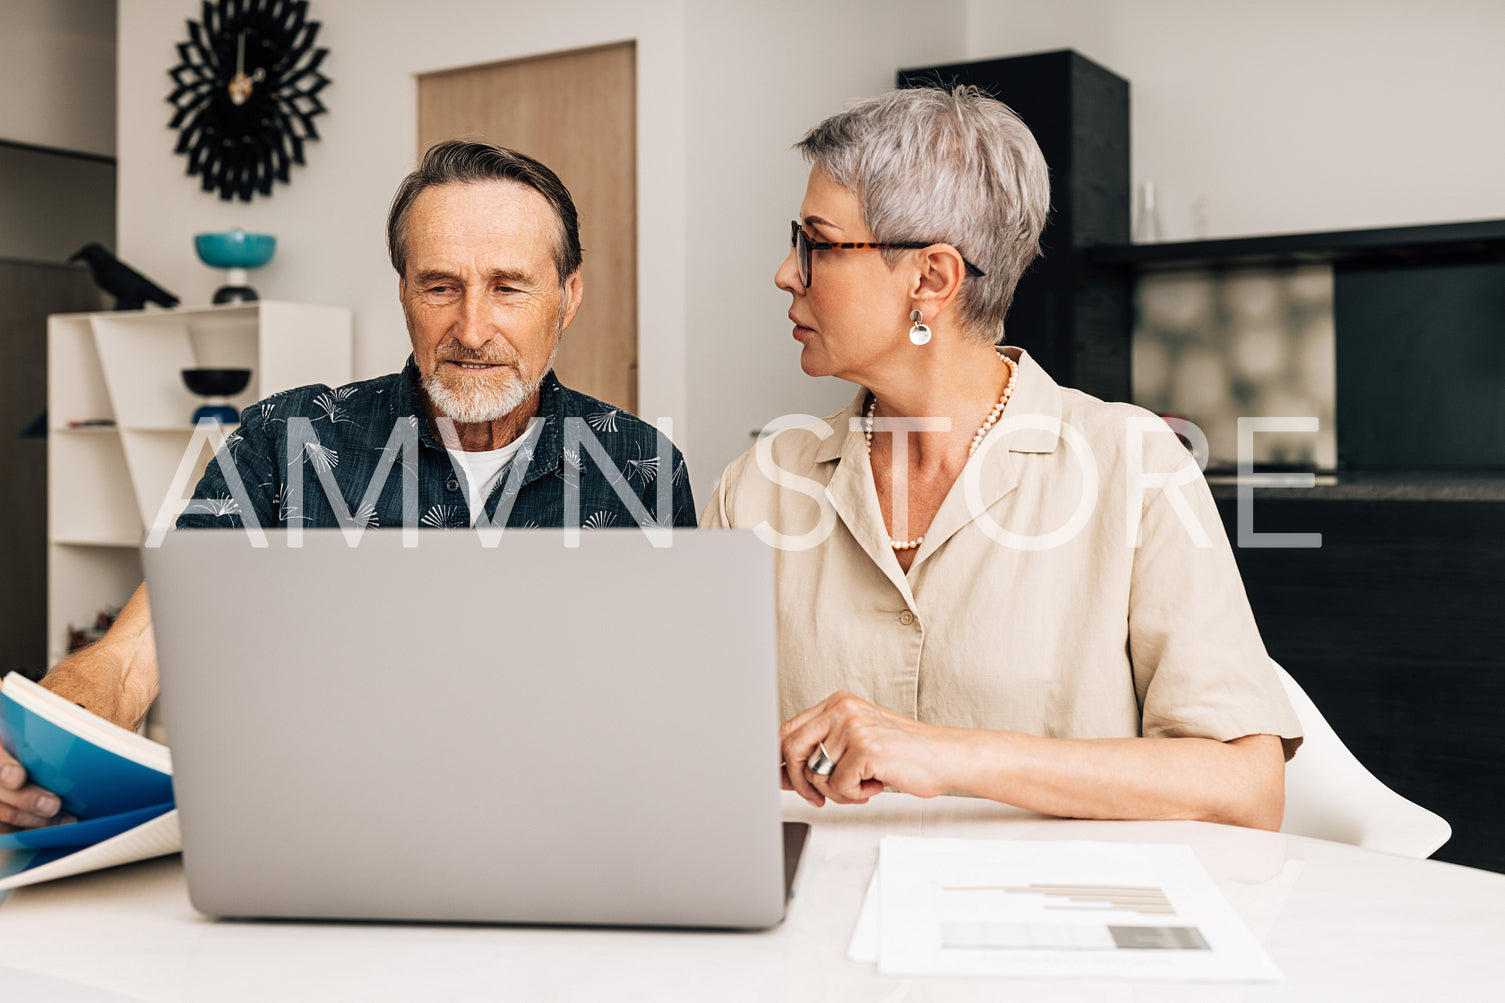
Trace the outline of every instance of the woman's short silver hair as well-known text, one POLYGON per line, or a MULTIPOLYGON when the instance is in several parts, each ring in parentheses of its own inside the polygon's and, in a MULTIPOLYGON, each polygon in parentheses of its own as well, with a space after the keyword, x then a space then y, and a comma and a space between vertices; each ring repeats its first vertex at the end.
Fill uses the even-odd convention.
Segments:
MULTIPOLYGON (((1005 318, 1020 276, 1040 252, 1039 240, 1049 211, 1049 173, 1033 134, 1010 108, 971 86, 947 91, 933 88, 904 89, 858 102, 814 127, 795 146, 813 166, 860 199, 864 221, 876 242, 930 241, 950 244, 987 275, 964 278, 958 300, 960 322, 966 336, 988 343, 1002 343, 1005 318)), ((890 267, 910 251, 884 250, 890 267)))

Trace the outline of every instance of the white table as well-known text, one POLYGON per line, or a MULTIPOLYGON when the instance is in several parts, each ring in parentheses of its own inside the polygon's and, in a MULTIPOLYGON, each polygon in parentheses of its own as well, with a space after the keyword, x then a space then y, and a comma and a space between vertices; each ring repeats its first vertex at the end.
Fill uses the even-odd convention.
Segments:
MULTIPOLYGON (((14 892, 0 904, 0 999, 17 999, 2 979, 65 980, 79 989, 76 999, 134 998, 151 1001, 516 999, 525 1000, 863 1001, 1016 1000, 1443 1000, 1505 999, 1505 875, 1366 851, 1322 841, 1195 822, 1097 822, 1050 819, 969 798, 920 799, 885 793, 866 806, 812 808, 786 793, 785 816, 815 823, 787 920, 772 932, 750 934, 482 927, 213 922, 202 918, 189 906, 179 858, 167 858, 14 892), (1280 987, 890 979, 846 958, 847 943, 884 834, 1188 843, 1287 977, 1280 987)), ((52 1003, 70 998, 64 991, 48 993, 52 1003)))

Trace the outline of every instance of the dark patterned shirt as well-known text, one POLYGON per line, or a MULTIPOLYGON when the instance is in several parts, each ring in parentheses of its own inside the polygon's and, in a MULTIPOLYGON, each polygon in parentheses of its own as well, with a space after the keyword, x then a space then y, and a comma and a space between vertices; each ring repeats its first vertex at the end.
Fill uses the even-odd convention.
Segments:
MULTIPOLYGON (((464 479, 429 426, 420 398, 418 369, 410 357, 403 372, 335 388, 317 385, 281 392, 243 410, 239 427, 208 466, 178 524, 178 528, 241 527, 250 511, 261 528, 401 527, 406 526, 469 528, 472 522, 464 479)), ((485 520, 507 527, 569 527, 695 526, 696 514, 684 458, 656 428, 620 409, 564 387, 550 371, 541 383, 538 410, 522 445, 484 503, 485 520)))

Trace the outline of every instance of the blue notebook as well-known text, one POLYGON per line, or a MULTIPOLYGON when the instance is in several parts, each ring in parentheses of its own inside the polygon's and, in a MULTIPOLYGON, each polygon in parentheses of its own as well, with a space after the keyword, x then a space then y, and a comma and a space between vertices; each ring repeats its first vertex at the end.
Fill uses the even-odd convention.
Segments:
POLYGON ((172 810, 174 805, 169 802, 140 809, 67 824, 20 830, 0 835, 0 850, 25 849, 71 849, 94 844, 123 833, 172 810))
MULTIPOLYGON (((29 871, 145 826, 174 809, 170 752, 165 746, 112 724, 12 671, 0 686, 0 743, 28 772, 30 781, 59 795, 64 810, 79 819, 71 824, 0 834, 0 851, 33 851, 34 857, 20 866, 29 871)), ((154 852, 172 852, 157 847, 154 852)), ((13 884, 8 878, 0 886, 13 884)))

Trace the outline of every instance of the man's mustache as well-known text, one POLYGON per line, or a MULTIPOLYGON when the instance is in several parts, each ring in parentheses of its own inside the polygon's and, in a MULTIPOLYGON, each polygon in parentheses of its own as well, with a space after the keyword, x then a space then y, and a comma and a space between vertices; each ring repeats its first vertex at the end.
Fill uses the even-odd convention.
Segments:
POLYGON ((454 361, 496 365, 503 364, 516 368, 520 362, 520 355, 503 349, 487 351, 472 349, 457 342, 451 342, 439 346, 435 354, 436 362, 454 361))

